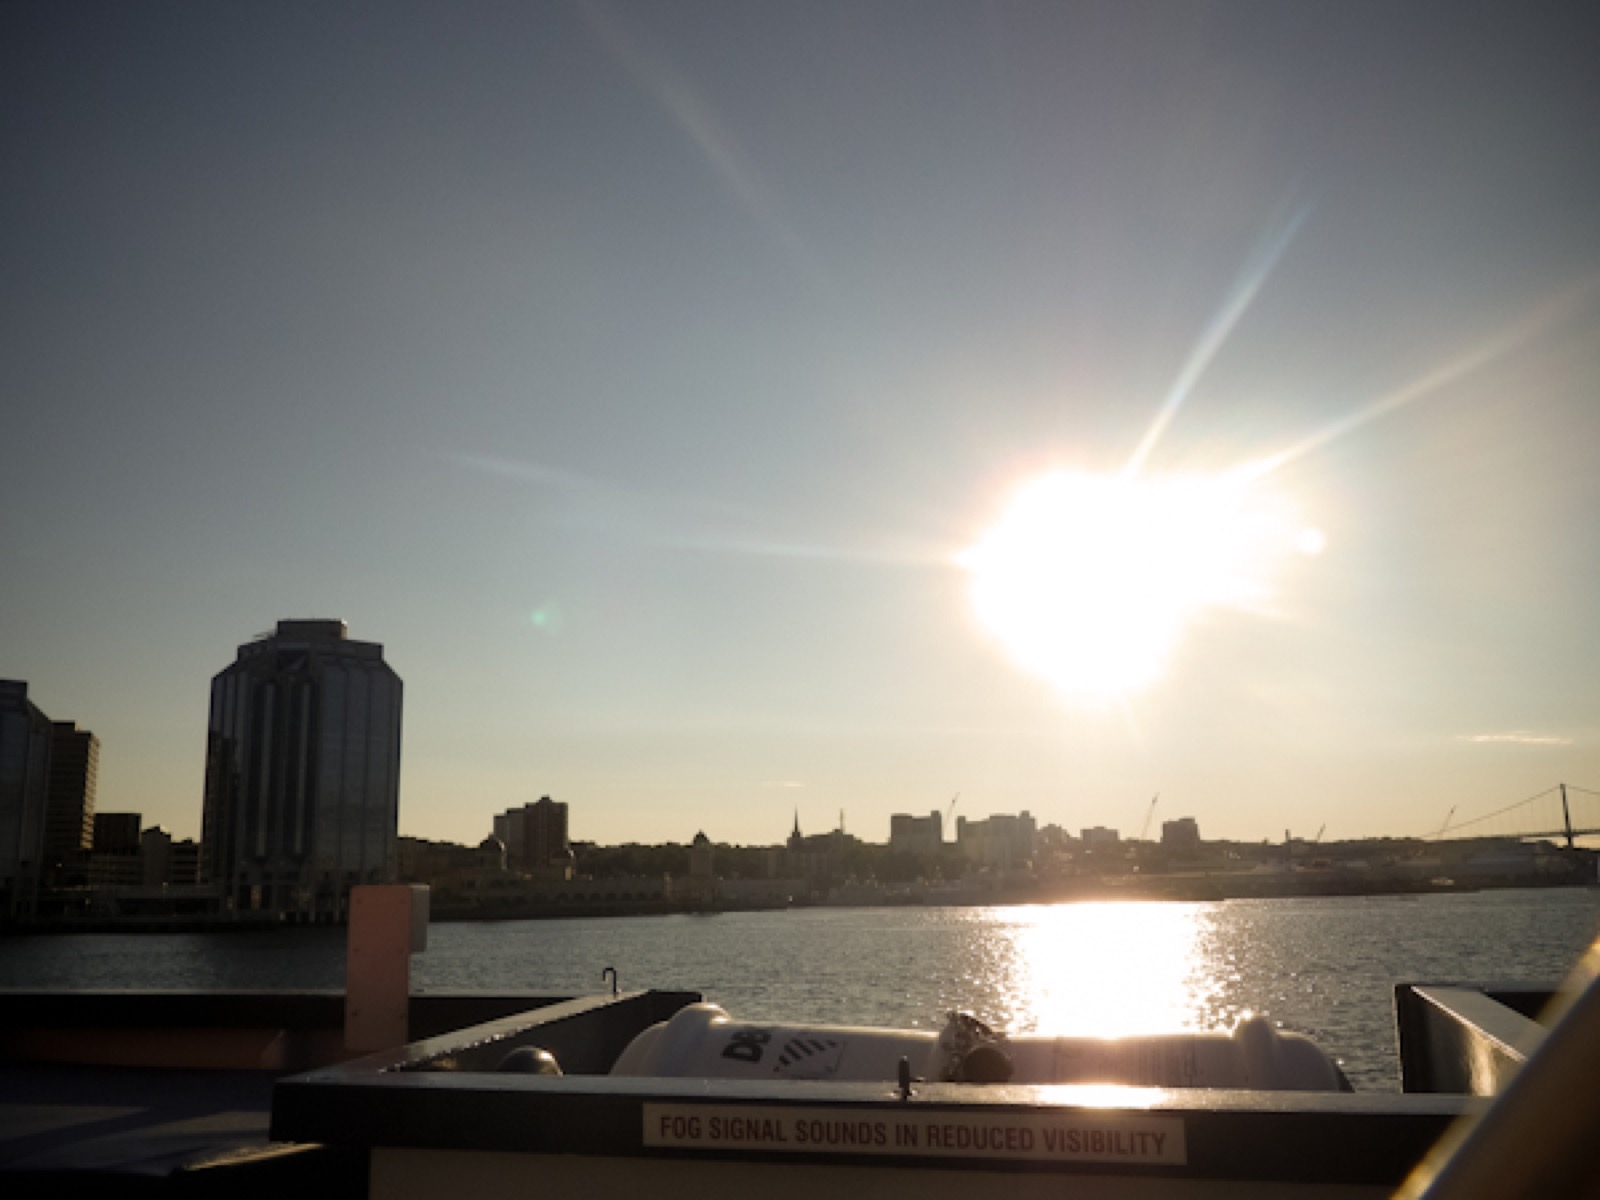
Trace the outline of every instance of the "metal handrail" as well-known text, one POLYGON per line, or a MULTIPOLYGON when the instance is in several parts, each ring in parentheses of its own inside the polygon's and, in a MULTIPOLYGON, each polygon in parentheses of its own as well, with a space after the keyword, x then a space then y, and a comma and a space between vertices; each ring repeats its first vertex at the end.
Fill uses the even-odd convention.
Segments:
POLYGON ((1507 1200, 1600 1195, 1600 1090, 1600 944, 1598 940, 1583 956, 1541 1019, 1552 1027, 1543 1044, 1488 1107, 1462 1116, 1422 1161, 1396 1194, 1396 1200, 1507 1200))

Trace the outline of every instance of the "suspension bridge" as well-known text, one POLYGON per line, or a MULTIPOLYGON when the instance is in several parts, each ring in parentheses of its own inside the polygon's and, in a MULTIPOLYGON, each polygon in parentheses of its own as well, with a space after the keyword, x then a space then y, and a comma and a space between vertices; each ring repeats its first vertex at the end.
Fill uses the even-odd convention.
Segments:
POLYGON ((1560 838, 1571 848, 1578 838, 1600 836, 1600 791, 1564 784, 1558 784, 1542 792, 1482 815, 1455 822, 1456 809, 1452 808, 1439 828, 1422 839, 1435 842, 1483 838, 1560 838))

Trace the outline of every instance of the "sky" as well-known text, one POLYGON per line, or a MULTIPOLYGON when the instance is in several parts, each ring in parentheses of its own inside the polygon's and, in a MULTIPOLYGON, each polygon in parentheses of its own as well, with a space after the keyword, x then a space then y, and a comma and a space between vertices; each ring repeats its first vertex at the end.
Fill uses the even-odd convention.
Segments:
POLYGON ((400 832, 476 843, 499 811, 547 796, 566 802, 577 840, 765 844, 838 827, 882 843, 892 813, 1013 814, 1077 830, 1192 816, 1206 838, 1417 836, 1566 783, 1600 790, 1600 137, 1599 16, 1581 4, 907 1, 11 3, 0 7, 0 666, 48 716, 94 730, 101 742, 98 807, 199 836, 209 679, 278 619, 340 617, 406 681, 400 832))

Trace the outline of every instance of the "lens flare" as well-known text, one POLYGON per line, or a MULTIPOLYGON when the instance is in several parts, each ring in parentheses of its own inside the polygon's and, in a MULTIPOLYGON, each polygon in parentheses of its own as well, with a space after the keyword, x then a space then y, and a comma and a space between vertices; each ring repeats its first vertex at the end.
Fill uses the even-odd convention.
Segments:
POLYGON ((531 626, 542 633, 552 634, 560 632, 563 624, 563 614, 559 605, 553 602, 548 602, 532 610, 528 616, 531 626))

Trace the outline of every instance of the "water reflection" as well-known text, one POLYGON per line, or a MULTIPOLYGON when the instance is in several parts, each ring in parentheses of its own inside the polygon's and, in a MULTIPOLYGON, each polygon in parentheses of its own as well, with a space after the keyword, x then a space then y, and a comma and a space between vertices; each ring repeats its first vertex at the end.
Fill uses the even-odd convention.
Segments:
MULTIPOLYGON (((801 909, 716 916, 440 924, 430 929, 428 949, 413 959, 413 986, 423 991, 475 989, 583 994, 600 988, 602 967, 616 965, 624 986, 696 990, 753 1023, 871 1025, 939 1030, 950 1011, 968 1012, 1012 1034, 1099 1035, 1228 1030, 1250 1009, 1291 1031, 1305 1034, 1338 1059, 1359 1091, 1397 1088, 1392 1003, 1394 982, 1463 979, 1559 979, 1593 938, 1600 919, 1600 889, 1550 888, 1400 899, 1380 897, 1201 903, 1118 903, 992 908, 801 909)), ((338 988, 344 983, 342 932, 301 928, 273 933, 189 935, 136 934, 0 937, 0 986, 40 988, 338 988)))
POLYGON ((1010 995, 1002 1023, 1014 1033, 1108 1037, 1228 1028, 1237 1015, 1221 1002, 1225 974, 1216 960, 1210 920, 1202 905, 1112 902, 996 910, 984 914, 1001 949, 999 967, 1010 995))

